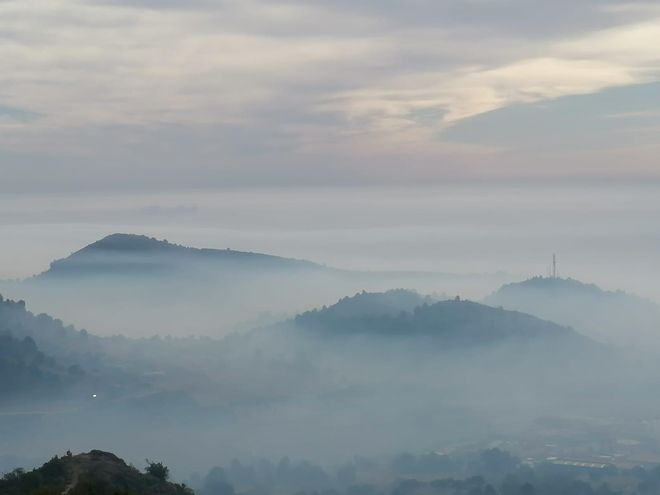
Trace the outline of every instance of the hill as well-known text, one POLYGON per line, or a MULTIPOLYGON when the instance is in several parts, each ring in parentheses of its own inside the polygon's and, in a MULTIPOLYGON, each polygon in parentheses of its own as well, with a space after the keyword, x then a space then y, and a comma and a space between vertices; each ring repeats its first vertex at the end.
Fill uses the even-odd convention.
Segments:
POLYGON ((64 327, 61 321, 52 318, 44 314, 36 316, 27 310, 23 301, 6 300, 0 295, 0 394, 4 399, 3 406, 16 400, 26 399, 42 401, 65 397, 77 385, 81 385, 86 379, 85 373, 75 360, 70 359, 72 350, 69 346, 75 339, 84 336, 70 327, 64 327))
POLYGON ((351 297, 346 296, 333 305, 322 310, 325 315, 330 315, 334 317, 383 316, 395 316, 402 312, 409 312, 422 305, 436 302, 431 296, 423 296, 414 291, 402 289, 395 289, 382 292, 369 292, 363 291, 351 297))
POLYGON ((61 320, 54 318, 47 314, 43 313, 37 315, 27 310, 25 300, 15 301, 3 298, 0 294, 0 334, 9 334, 18 339, 30 339, 35 341, 44 352, 66 359, 78 352, 88 351, 94 348, 94 345, 99 339, 91 335, 85 330, 77 330, 71 325, 65 326, 61 320))
POLYGON ((17 400, 37 397, 41 400, 53 398, 59 396, 69 388, 82 380, 84 375, 83 371, 77 366, 63 367, 52 357, 41 352, 32 338, 15 339, 11 334, 0 334, 0 395, 6 405, 17 400))
MULTIPOLYGON (((42 403, 50 402, 87 401, 92 394, 102 391, 104 400, 144 393, 152 389, 154 378, 145 375, 145 371, 152 368, 154 360, 146 357, 149 346, 138 340, 132 340, 121 337, 107 338, 99 337, 69 325, 65 326, 62 321, 44 313, 36 315, 27 310, 25 302, 5 299, 0 295, 0 391, 7 400, 0 402, 0 411, 11 402, 17 400, 42 403)), ((158 347, 155 341, 150 347, 158 347)))
POLYGON ((226 269, 259 270, 274 269, 278 270, 321 269, 322 267, 311 262, 285 258, 258 253, 213 249, 201 249, 179 245, 141 235, 116 233, 106 237, 80 249, 64 259, 53 261, 49 269, 37 277, 41 278, 64 277, 138 275, 166 275, 184 271, 195 272, 199 275, 209 274, 208 269, 226 269))
MULTIPOLYGON (((281 314, 288 311, 297 312, 325 298, 326 292, 336 292, 340 272, 311 262, 263 254, 222 249, 203 249, 183 246, 141 235, 113 234, 86 246, 66 257, 52 262, 48 270, 23 281, 1 283, 0 291, 16 299, 28 300, 49 313, 93 329, 100 335, 126 334, 131 336, 176 335, 223 335, 244 322, 267 319, 269 314, 281 314)), ((358 283, 352 280, 345 282, 352 286, 358 283)))
POLYGON ((504 274, 459 275, 441 272, 373 271, 352 271, 332 268, 307 261, 264 254, 226 249, 212 249, 188 247, 142 235, 118 234, 107 236, 51 263, 46 271, 21 281, 0 281, 0 292, 17 300, 24 299, 51 314, 93 329, 99 335, 109 336, 119 334, 144 337, 159 335, 188 336, 192 335, 223 336, 235 331, 275 322, 360 290, 376 292, 396 287, 409 287, 428 292, 454 291, 459 285, 464 292, 484 294, 510 279, 504 274))
POLYGON ((421 336, 438 338, 446 343, 483 345, 507 341, 525 341, 539 339, 549 339, 583 341, 582 337, 572 330, 527 314, 495 308, 469 301, 453 300, 443 301, 430 304, 420 298, 423 303, 407 310, 402 307, 386 306, 383 302, 392 299, 395 295, 402 297, 403 293, 393 294, 386 293, 378 295, 361 294, 351 299, 343 300, 328 308, 306 312, 296 317, 294 321, 298 327, 328 335, 353 335, 358 334, 397 337, 408 337, 421 336), (374 311, 374 306, 385 309, 379 312, 374 311))
POLYGON ((593 284, 588 284, 572 279, 536 277, 521 282, 504 285, 485 300, 486 304, 522 311, 566 325, 570 325, 582 333, 595 339, 608 343, 648 348, 648 346, 655 348, 660 347, 660 306, 651 301, 620 291, 606 291, 593 284))
POLYGON ((88 453, 53 458, 41 467, 28 472, 18 469, 4 476, 0 481, 0 495, 86 495, 90 494, 99 495, 189 495, 193 493, 184 486, 168 482, 153 474, 140 472, 135 468, 126 464, 123 460, 111 453, 94 450, 88 453))

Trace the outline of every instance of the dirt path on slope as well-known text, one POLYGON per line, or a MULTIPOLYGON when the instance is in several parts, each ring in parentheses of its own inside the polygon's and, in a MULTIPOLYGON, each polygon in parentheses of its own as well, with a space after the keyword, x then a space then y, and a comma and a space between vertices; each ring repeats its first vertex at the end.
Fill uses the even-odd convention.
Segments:
POLYGON ((71 491, 75 488, 78 483, 79 479, 79 468, 78 466, 74 466, 72 478, 71 482, 66 486, 61 495, 69 495, 71 491))

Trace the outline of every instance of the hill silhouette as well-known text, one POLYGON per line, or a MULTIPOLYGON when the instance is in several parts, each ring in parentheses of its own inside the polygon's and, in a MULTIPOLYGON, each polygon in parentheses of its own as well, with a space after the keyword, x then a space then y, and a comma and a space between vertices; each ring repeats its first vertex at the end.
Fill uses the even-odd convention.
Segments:
POLYGON ((593 284, 588 284, 572 279, 536 277, 524 281, 505 285, 484 300, 487 304, 522 311, 566 325, 570 325, 585 335, 604 342, 644 347, 652 346, 656 348, 660 345, 660 306, 651 301, 620 291, 606 291, 593 284))
POLYGON ((462 300, 441 301, 430 304, 419 296, 415 299, 412 293, 396 292, 392 293, 376 294, 360 294, 352 298, 341 300, 331 307, 306 312, 296 317, 293 322, 299 327, 329 335, 349 335, 354 334, 405 337, 423 336, 439 338, 447 343, 484 345, 496 342, 544 339, 587 341, 571 329, 524 313, 495 308, 474 302, 462 300), (410 303, 421 302, 411 308, 404 305, 386 305, 390 301, 398 300, 410 303))
POLYGON ((25 300, 16 301, 5 299, 0 295, 0 334, 9 334, 15 338, 22 340, 27 338, 35 341, 41 350, 56 357, 67 358, 78 352, 88 351, 94 348, 94 344, 99 339, 90 334, 85 330, 77 330, 71 325, 66 325, 60 320, 43 313, 37 315, 27 310, 25 300))
POLYGON ((114 495, 118 494, 129 495, 192 495, 191 491, 184 486, 168 482, 150 473, 142 473, 122 460, 114 454, 93 449, 91 452, 77 455, 56 456, 41 467, 28 472, 19 469, 5 475, 0 481, 0 495, 114 495))
POLYGON ((99 335, 129 334, 133 336, 149 337, 155 334, 179 336, 201 335, 224 336, 234 331, 274 322, 363 289, 375 292, 397 287, 410 287, 429 292, 452 290, 459 284, 467 293, 485 284, 490 290, 509 278, 501 274, 461 275, 440 272, 376 271, 354 271, 328 267, 308 261, 229 249, 203 249, 184 246, 142 235, 116 233, 109 235, 51 263, 49 268, 41 273, 20 281, 0 281, 0 292, 13 298, 27 300, 49 313, 92 329, 99 335))
POLYGON ((4 404, 11 403, 16 400, 38 397, 42 400, 56 397, 61 394, 69 387, 81 381, 85 375, 78 366, 63 367, 52 357, 45 354, 39 350, 34 340, 29 337, 18 339, 8 333, 0 335, 0 395, 3 399, 4 404))
POLYGON ((85 400, 101 389, 105 399, 139 393, 150 389, 150 379, 142 374, 152 365, 149 360, 135 358, 136 354, 143 355, 147 347, 146 343, 121 337, 109 338, 98 337, 84 330, 78 330, 71 325, 65 326, 62 321, 44 313, 36 315, 28 310, 24 301, 14 301, 0 297, 0 391, 5 399, 0 406, 16 400, 45 402, 54 401, 85 400))
POLYGON ((436 302, 431 296, 423 296, 414 291, 402 289, 394 289, 383 292, 369 292, 363 291, 351 297, 346 296, 333 305, 323 309, 324 314, 336 317, 373 316, 394 316, 403 311, 408 312, 421 305, 436 302))
POLYGON ((141 235, 115 233, 88 245, 66 257, 52 262, 49 269, 38 276, 38 278, 127 275, 164 275, 186 271, 196 271, 200 274, 208 274, 208 269, 229 269, 256 270, 273 269, 278 270, 321 269, 322 267, 311 262, 286 258, 258 253, 239 251, 188 247, 141 235))

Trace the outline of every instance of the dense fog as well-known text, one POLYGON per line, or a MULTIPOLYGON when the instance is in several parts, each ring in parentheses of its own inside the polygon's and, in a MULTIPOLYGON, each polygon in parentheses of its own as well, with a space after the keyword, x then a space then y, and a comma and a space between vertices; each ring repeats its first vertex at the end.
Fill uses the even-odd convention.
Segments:
MULTIPOLYGON (((109 232, 56 256, 30 276, 1 282, 0 323, 0 471, 37 466, 59 452, 113 451, 137 467, 154 458, 170 467, 173 479, 185 481, 199 493, 273 493, 327 490, 354 495, 391 493, 405 475, 417 481, 401 493, 441 493, 504 486, 508 475, 542 484, 557 466, 578 462, 625 470, 638 465, 650 470, 660 458, 659 399, 657 395, 660 309, 643 279, 622 281, 607 262, 614 254, 606 248, 595 255, 604 268, 600 277, 580 278, 594 266, 566 273, 560 252, 560 273, 547 273, 553 246, 586 243, 567 256, 575 264, 600 237, 598 224, 570 240, 567 232, 535 262, 547 272, 518 275, 529 262, 497 250, 536 252, 521 239, 493 220, 490 241, 479 240, 480 256, 475 255, 477 225, 467 226, 460 258, 458 246, 437 264, 422 261, 430 248, 422 237, 405 237, 395 228, 389 232, 400 249, 400 262, 389 265, 378 250, 362 270, 351 264, 324 264, 321 256, 301 256, 310 246, 287 254, 279 250, 195 246, 140 234, 109 232), (432 468, 392 468, 407 456, 426 460, 432 468), (478 465, 481 454, 509 461, 498 471, 478 465), (466 270, 460 259, 475 256, 475 270, 466 270), (476 475, 489 476, 480 482, 464 480, 476 475), (439 476, 457 481, 430 484, 439 476), (623 292, 640 280, 640 290, 623 292)), ((616 476, 636 482, 656 482, 651 471, 617 471, 616 476)), ((468 221, 471 213, 468 206, 452 215, 468 221)), ((650 211, 655 203, 643 195, 639 201, 650 211)), ((542 213, 563 216, 547 204, 542 213)), ((616 213, 623 219, 637 203, 616 213)), ((420 224, 434 216, 422 209, 420 224)), ((430 240, 441 234, 427 226, 430 240)), ((643 237, 648 226, 634 226, 643 237)))
POLYGON ((7 464, 16 456, 36 462, 47 452, 59 452, 63 444, 74 452, 98 448, 120 452, 135 464, 155 452, 182 477, 240 458, 293 456, 331 465, 351 456, 377 456, 401 451, 428 452, 505 443, 520 455, 533 445, 560 444, 556 449, 576 455, 590 455, 595 450, 611 456, 619 451, 621 439, 633 441, 632 456, 655 451, 658 368, 657 361, 601 344, 568 328, 524 314, 462 300, 443 300, 401 290, 386 293, 362 293, 292 319, 221 338, 153 338, 99 337, 64 326, 60 321, 27 313, 23 303, 3 301, 1 317, 16 341, 30 342, 13 353, 34 369, 25 377, 30 394, 16 393, 14 381, 4 382, 3 443, 7 464), (33 357, 34 351, 44 353, 40 360, 33 357))

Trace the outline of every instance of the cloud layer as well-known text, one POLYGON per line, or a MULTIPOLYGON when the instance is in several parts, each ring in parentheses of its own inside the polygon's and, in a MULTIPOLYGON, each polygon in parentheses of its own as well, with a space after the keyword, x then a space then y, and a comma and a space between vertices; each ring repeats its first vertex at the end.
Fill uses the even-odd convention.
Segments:
MULTIPOLYGON (((637 132, 644 138, 611 140, 595 122, 586 130, 588 142, 602 140, 602 148, 613 150, 611 166, 600 173, 601 150, 575 142, 550 140, 533 151, 522 142, 492 139, 487 128, 465 140, 451 129, 485 114, 526 105, 552 105, 563 98, 595 94, 613 88, 626 88, 634 101, 637 91, 660 79, 660 10, 654 2, 478 0, 348 2, 236 0, 174 2, 167 0, 0 0, 0 166, 5 190, 44 190, 71 187, 129 187, 238 184, 373 183, 483 177, 608 176, 648 177, 660 174, 651 164, 660 144, 651 130, 659 128, 660 96, 650 93, 646 118, 619 119, 621 131, 637 132)), ((492 125, 517 128, 510 114, 492 125)), ((621 114, 641 111, 626 107, 615 110, 621 114)), ((539 122, 547 116, 538 109, 539 122)))

